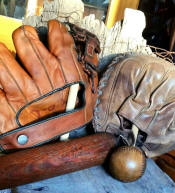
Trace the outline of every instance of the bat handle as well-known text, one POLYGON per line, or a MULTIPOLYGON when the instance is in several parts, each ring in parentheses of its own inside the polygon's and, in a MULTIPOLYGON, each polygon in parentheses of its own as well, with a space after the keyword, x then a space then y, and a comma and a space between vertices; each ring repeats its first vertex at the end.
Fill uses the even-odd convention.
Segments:
MULTIPOLYGON (((67 112, 74 109, 76 104, 76 100, 79 88, 79 84, 78 83, 73 85, 70 87, 68 98, 68 99, 66 107, 66 112, 67 112)), ((64 135, 60 136, 60 140, 63 141, 64 141, 68 140, 69 136, 69 133, 65 133, 67 134, 62 134, 64 135)))

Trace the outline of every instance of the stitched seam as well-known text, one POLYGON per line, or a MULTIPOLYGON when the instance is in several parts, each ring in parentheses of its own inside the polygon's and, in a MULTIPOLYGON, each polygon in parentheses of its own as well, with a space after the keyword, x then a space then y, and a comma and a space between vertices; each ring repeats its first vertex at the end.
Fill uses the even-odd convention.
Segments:
MULTIPOLYGON (((60 60, 58 56, 57 58, 59 61, 62 73, 64 77, 65 81, 65 83, 68 83, 65 72, 64 71, 61 60, 60 60)), ((61 23, 60 22, 59 24, 60 30, 62 27, 61 23)), ((65 42, 64 35, 63 36, 63 42, 65 42)))
POLYGON ((1 92, 2 92, 3 92, 5 98, 6 100, 6 101, 11 108, 14 113, 16 114, 16 112, 12 105, 10 104, 4 92, 2 91, 4 90, 0 88, 1 92))
MULTIPOLYGON (((96 111, 100 103, 100 98, 103 92, 104 92, 103 90, 105 89, 106 85, 104 86, 102 86, 101 90, 100 87, 104 81, 104 77, 109 76, 109 78, 107 78, 107 82, 109 82, 110 77, 113 72, 114 70, 115 72, 115 66, 116 66, 115 64, 120 62, 124 57, 124 55, 120 55, 117 59, 117 62, 116 60, 111 63, 111 64, 106 71, 103 76, 99 83, 98 92, 98 98, 97 100, 94 115, 95 113, 95 121, 97 124, 98 120, 98 115, 97 111, 96 111)), ((106 124, 109 113, 110 104, 108 102, 105 108, 106 110, 104 119, 103 119, 101 124, 100 125, 101 129, 106 124)), ((110 88, 110 94, 112 89, 113 91, 113 86, 114 82, 113 80, 111 87, 110 88)), ((114 79, 116 82, 116 80, 118 77, 119 72, 118 72, 117 73, 117 74, 114 79)), ((119 70, 118 71, 121 69, 121 63, 119 67, 119 70)), ((111 93, 109 97, 110 98, 111 98, 111 93)), ((111 100, 109 99, 108 99, 109 102, 111 100)), ((106 127, 106 129, 105 132, 107 129, 106 127)))
POLYGON ((59 61, 60 66, 64 79, 64 83, 68 84, 66 83, 68 83, 64 70, 61 62, 59 58, 57 56, 57 60, 59 61))
POLYGON ((10 104, 6 96, 6 100, 8 104, 11 108, 14 113, 16 114, 16 112, 12 105, 10 104))
POLYGON ((40 63, 42 66, 45 72, 50 84, 53 90, 54 88, 54 87, 51 80, 47 71, 46 66, 42 61, 41 57, 40 56, 37 52, 38 51, 39 52, 37 48, 35 48, 31 40, 27 37, 26 32, 24 26, 22 26, 23 31, 25 36, 28 40, 33 50, 37 57, 40 62, 40 63))
POLYGON ((0 61, 4 67, 11 78, 12 78, 16 85, 19 90, 23 96, 25 100, 26 104, 28 101, 26 97, 22 91, 22 90, 16 80, 11 73, 8 68, 2 60, 0 58, 0 61))
POLYGON ((32 78, 32 81, 36 87, 37 90, 40 96, 42 95, 38 86, 32 78))
POLYGON ((69 49, 71 50, 71 54, 75 65, 79 75, 80 80, 84 80, 83 79, 81 75, 80 71, 77 65, 76 60, 74 56, 73 51, 74 48, 69 49))
MULTIPOLYGON (((80 71, 77 65, 75 57, 73 53, 73 49, 75 48, 71 48, 70 50, 71 52, 72 58, 74 62, 76 68, 78 72, 80 80, 84 80, 83 79, 81 75, 80 71)), ((85 121, 87 121, 87 115, 86 110, 84 111, 85 121)), ((85 108, 87 108, 86 106, 85 108)))

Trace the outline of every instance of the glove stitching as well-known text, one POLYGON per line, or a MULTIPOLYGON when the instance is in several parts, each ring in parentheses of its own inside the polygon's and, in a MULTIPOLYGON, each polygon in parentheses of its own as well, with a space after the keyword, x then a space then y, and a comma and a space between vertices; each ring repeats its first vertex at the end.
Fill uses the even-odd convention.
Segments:
POLYGON ((59 58, 57 57, 58 62, 59 61, 60 66, 64 79, 65 83, 67 84, 68 83, 64 70, 61 62, 59 58))
POLYGON ((97 72, 97 69, 93 69, 92 65, 93 65, 93 64, 86 62, 85 63, 85 70, 84 71, 89 75, 90 72, 91 83, 92 85, 92 93, 96 93, 94 79, 94 74, 93 70, 96 72, 97 72))
POLYGON ((50 84, 52 89, 54 89, 54 87, 48 73, 46 65, 45 65, 40 56, 38 49, 34 47, 34 46, 32 42, 27 36, 26 31, 23 25, 22 28, 25 36, 29 42, 29 44, 30 44, 32 48, 40 63, 44 70, 50 84))
MULTIPOLYGON (((74 48, 72 46, 70 50, 71 52, 72 58, 74 62, 74 64, 78 72, 80 80, 84 82, 81 74, 79 69, 77 65, 77 60, 74 55, 73 52, 74 48)), ((84 114, 85 122, 87 122, 87 113, 85 109, 84 114)), ((86 108, 86 107, 85 106, 85 108, 86 108)))
MULTIPOLYGON (((110 104, 111 103, 107 103, 107 108, 106 106, 107 112, 106 110, 105 116, 102 123, 100 124, 102 128, 104 125, 105 125, 109 114, 110 104)), ((113 62, 113 66, 112 64, 109 69, 105 72, 104 77, 109 73, 111 75, 112 72, 115 72, 115 70, 112 70, 117 66, 116 64, 116 60, 114 64, 113 62)), ((117 80, 118 76, 119 75, 115 76, 115 80, 114 80, 112 85, 111 88, 111 90, 115 90, 113 89, 112 88, 115 88, 114 87, 113 83, 114 85, 116 82, 116 78, 117 80)), ((96 122, 98 122, 98 118, 97 119, 98 113, 95 112, 94 115, 95 113, 95 120, 94 118, 95 124, 94 124, 95 126, 96 122)), ((122 58, 123 60, 123 54, 122 56, 118 58, 118 61, 119 63, 122 58)), ((119 68, 121 68, 123 63, 121 61, 119 68)), ((100 83, 100 85, 102 81, 103 83, 103 79, 101 79, 100 83)), ((95 109, 98 108, 98 104, 95 108, 95 109)), ((110 92, 111 93, 110 96, 112 96, 112 93, 110 92)), ((109 97, 109 101, 110 99, 112 97, 109 97)), ((101 89, 102 91, 105 87, 102 89, 101 89)), ((96 124, 100 125, 98 123, 96 124)), ((99 93, 99 88, 98 91, 99 93)), ((110 79, 110 76, 109 77, 110 79)))
MULTIPOLYGON (((117 63, 126 55, 122 54, 120 55, 116 58, 113 61, 109 66, 108 68, 101 79, 99 83, 98 90, 98 97, 96 101, 96 105, 94 111, 94 117, 93 124, 96 131, 96 132, 106 124, 107 116, 106 112, 105 114, 105 118, 104 118, 102 123, 100 123, 101 121, 99 115, 100 117, 100 113, 97 113, 102 111, 103 110, 99 107, 101 106, 100 102, 100 98, 103 92, 103 88, 104 90, 107 85, 108 84, 102 84, 105 82, 107 83, 110 78, 112 72, 114 71, 116 63, 117 63)), ((105 132, 107 129, 106 127, 105 132)))
POLYGON ((77 65, 77 59, 76 61, 75 57, 73 53, 73 49, 75 49, 71 47, 71 51, 70 49, 72 57, 74 62, 74 64, 78 72, 80 80, 83 80, 82 76, 79 69, 77 65))
POLYGON ((88 31, 68 22, 67 23, 70 29, 70 33, 72 34, 75 44, 76 45, 81 45, 83 42, 83 49, 82 49, 78 47, 77 51, 78 55, 78 61, 82 63, 84 72, 89 76, 90 76, 92 87, 92 93, 93 93, 97 92, 95 90, 94 75, 93 70, 97 72, 99 72, 98 71, 97 67, 93 64, 91 63, 89 58, 93 59, 93 56, 95 52, 98 53, 100 53, 100 43, 96 35, 93 34, 88 31))
MULTIPOLYGON (((16 114, 16 112, 12 105, 10 104, 5 94, 4 93, 6 101, 11 108, 14 113, 16 114)), ((2 90, 2 92, 3 92, 3 91, 2 90)))
MULTIPOLYGON (((11 73, 10 71, 4 62, 0 59, 1 64, 3 65, 9 75, 15 83, 20 92, 23 96, 26 103, 28 102, 27 98, 26 97, 22 91, 22 90, 14 77, 11 73)), ((10 104, 10 106, 11 106, 11 105, 10 104)))

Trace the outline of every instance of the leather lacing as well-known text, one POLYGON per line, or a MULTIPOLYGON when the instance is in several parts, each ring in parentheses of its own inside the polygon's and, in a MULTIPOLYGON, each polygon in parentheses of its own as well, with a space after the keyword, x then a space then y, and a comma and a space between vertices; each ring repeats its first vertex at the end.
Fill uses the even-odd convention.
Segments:
POLYGON ((70 23, 66 23, 70 28, 70 32, 72 35, 75 42, 76 48, 78 55, 78 60, 83 66, 83 70, 87 73, 91 80, 92 88, 92 92, 95 93, 94 74, 94 70, 97 74, 98 72, 98 68, 91 62, 93 58, 95 53, 100 53, 100 43, 97 37, 93 34, 84 29, 80 28, 79 27, 75 25, 70 23))

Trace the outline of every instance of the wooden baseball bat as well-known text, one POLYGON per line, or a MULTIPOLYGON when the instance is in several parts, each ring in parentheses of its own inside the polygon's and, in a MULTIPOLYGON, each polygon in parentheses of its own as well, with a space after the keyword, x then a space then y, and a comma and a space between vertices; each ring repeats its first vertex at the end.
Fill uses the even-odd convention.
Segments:
POLYGON ((104 133, 100 133, 74 139, 68 141, 58 142, 34 148, 5 155, 0 158, 0 189, 9 188, 28 183, 56 176, 75 171, 91 167, 97 165, 103 164, 107 156, 112 148, 115 147, 116 143, 115 137, 112 135, 104 133))

